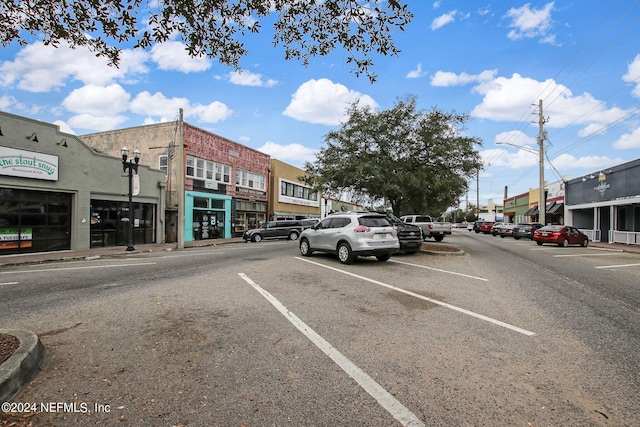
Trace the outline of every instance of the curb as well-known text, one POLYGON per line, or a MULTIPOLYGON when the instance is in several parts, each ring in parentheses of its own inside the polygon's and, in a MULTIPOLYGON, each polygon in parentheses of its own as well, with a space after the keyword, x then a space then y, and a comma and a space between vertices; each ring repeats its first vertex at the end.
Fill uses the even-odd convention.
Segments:
POLYGON ((0 402, 5 402, 10 400, 14 397, 32 380, 33 380, 46 363, 46 350, 39 338, 35 333, 24 330, 18 330, 0 329, 0 333, 7 335, 11 335, 19 339, 21 345, 12 356, 0 365, 0 402))
POLYGON ((430 255, 445 256, 460 256, 465 255, 464 251, 458 248, 457 249, 459 250, 455 251, 434 251, 421 249, 420 252, 426 254, 430 255))

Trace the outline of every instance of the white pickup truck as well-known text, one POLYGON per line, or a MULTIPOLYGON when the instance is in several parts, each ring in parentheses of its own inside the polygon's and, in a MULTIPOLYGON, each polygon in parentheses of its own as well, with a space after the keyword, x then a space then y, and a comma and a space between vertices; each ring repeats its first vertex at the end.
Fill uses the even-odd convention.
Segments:
POLYGON ((451 223, 447 222, 434 222, 431 217, 427 215, 406 215, 399 218, 403 221, 403 222, 419 226, 422 230, 423 240, 427 238, 432 238, 438 242, 442 241, 447 234, 451 234, 451 223))

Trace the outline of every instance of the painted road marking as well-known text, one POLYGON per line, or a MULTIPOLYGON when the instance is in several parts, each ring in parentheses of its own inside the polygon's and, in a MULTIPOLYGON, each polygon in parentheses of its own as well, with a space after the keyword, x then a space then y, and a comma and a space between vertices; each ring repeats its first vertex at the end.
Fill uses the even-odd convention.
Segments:
POLYGON ((581 253, 583 254, 578 253, 578 254, 557 255, 552 256, 555 257, 588 257, 609 256, 618 256, 622 254, 620 253, 607 253, 591 254, 587 254, 581 253))
POLYGON ((468 315, 494 324, 511 330, 528 336, 533 336, 535 333, 483 315, 437 300, 400 288, 372 279, 352 273, 308 260, 298 257, 294 257, 297 259, 303 261, 344 274, 390 289, 445 307, 468 315))
POLYGON ((608 266, 597 266, 594 268, 600 269, 619 268, 629 267, 640 266, 640 263, 637 263, 633 264, 616 265, 608 266))
POLYGON ((390 262, 412 266, 427 269, 444 273, 449 274, 456 275, 477 280, 488 281, 488 279, 456 272, 445 270, 440 269, 426 266, 394 260, 388 260, 390 262))
POLYGON ((3 282, 5 283, 0 283, 0 286, 15 285, 19 283, 20 282, 3 282))
POLYGON ((286 308, 281 302, 253 281, 243 273, 239 273, 240 277, 249 284, 271 303, 277 310, 311 341, 324 353, 329 357, 352 378, 386 410, 399 422, 404 426, 416 427, 425 425, 419 418, 397 400, 387 391, 361 369, 341 353, 327 341, 318 334, 293 313, 286 308))
POLYGON ((10 274, 23 273, 44 272, 59 271, 72 270, 95 269, 102 268, 129 267, 147 265, 155 265, 155 262, 151 262, 147 263, 124 264, 112 265, 92 266, 72 267, 68 267, 44 269, 17 270, 15 271, 0 271, 0 274, 10 274))

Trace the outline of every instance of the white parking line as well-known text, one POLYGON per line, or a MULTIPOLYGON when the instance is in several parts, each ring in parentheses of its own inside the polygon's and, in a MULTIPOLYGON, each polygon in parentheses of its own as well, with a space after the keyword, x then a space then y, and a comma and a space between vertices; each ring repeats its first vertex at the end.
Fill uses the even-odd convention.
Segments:
POLYGON ((553 255, 553 257, 589 257, 608 256, 617 256, 622 254, 620 253, 609 253, 589 254, 580 253, 576 254, 572 254, 558 255, 553 255))
POLYGON ((640 263, 637 263, 633 264, 616 265, 608 266, 597 266, 594 268, 601 269, 620 268, 629 267, 640 266, 640 263))
POLYGON ((30 272, 28 273, 41 272, 59 271, 72 270, 95 269, 102 268, 112 268, 129 267, 145 265, 155 265, 155 262, 151 262, 147 263, 142 263, 110 265, 91 266, 60 268, 38 269, 23 270, 9 271, 0 271, 0 274, 10 274, 23 273, 30 272))
POLYGON ((456 272, 430 267, 422 265, 393 260, 388 261, 390 262, 407 265, 431 270, 449 274, 456 275, 477 280, 486 281, 488 281, 488 279, 456 272))
POLYGON ((5 283, 0 283, 0 286, 15 285, 19 283, 20 282, 3 282, 5 283))
POLYGON ((240 277, 249 284, 271 303, 277 310, 311 341, 325 354, 329 357, 352 378, 386 410, 399 422, 404 426, 413 426, 417 427, 426 425, 419 418, 397 400, 387 391, 361 369, 342 354, 326 340, 319 335, 272 295, 262 288, 243 273, 239 273, 240 277))
POLYGON ((528 336, 532 336, 536 333, 509 324, 453 305, 437 300, 400 288, 372 279, 352 273, 305 259, 298 257, 294 257, 297 259, 303 261, 344 274, 381 286, 421 299, 465 314, 494 324, 511 330, 528 336))

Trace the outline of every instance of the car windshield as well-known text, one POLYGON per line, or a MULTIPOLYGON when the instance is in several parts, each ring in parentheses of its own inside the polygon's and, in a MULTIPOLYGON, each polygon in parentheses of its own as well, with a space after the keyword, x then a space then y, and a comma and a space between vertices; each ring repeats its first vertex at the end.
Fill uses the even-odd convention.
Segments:
POLYGON ((544 227, 540 230, 547 231, 559 231, 563 229, 565 227, 561 225, 549 225, 544 227))
POLYGON ((384 217, 374 216, 366 216, 358 218, 359 224, 364 226, 371 227, 388 227, 392 224, 384 217))

